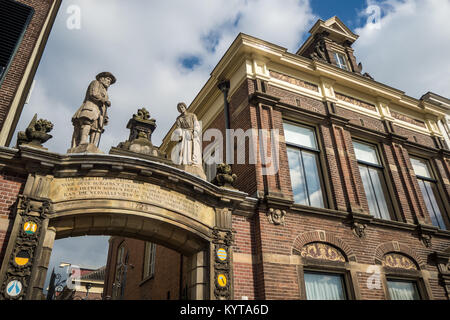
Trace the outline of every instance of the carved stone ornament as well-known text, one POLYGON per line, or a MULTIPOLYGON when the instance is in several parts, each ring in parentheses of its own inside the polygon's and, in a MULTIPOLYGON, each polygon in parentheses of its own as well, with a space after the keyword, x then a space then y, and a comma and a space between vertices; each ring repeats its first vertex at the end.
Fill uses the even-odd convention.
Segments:
POLYGON ((17 208, 17 215, 21 217, 20 229, 15 240, 14 247, 8 261, 5 277, 0 289, 0 300, 22 300, 26 295, 31 277, 33 262, 35 258, 37 248, 39 244, 43 223, 47 216, 50 210, 50 202, 46 200, 39 200, 30 198, 26 196, 20 196, 17 208))
POLYGON ((47 133, 53 129, 53 125, 50 121, 43 119, 37 119, 37 115, 36 113, 25 131, 18 132, 17 143, 17 147, 21 145, 30 145, 36 147, 43 148, 42 144, 49 140, 53 136, 47 133))
POLYGON ((374 80, 374 79, 369 73, 365 72, 363 75, 363 76, 372 80, 374 80))
POLYGON ((366 237, 365 236, 365 230, 367 226, 364 224, 357 222, 353 222, 352 226, 352 230, 355 235, 360 238, 366 237))
POLYGON ((227 164, 218 164, 217 167, 217 172, 216 176, 212 181, 212 183, 218 186, 228 188, 233 188, 234 183, 237 179, 237 175, 232 173, 231 165, 227 164))
POLYGON ((420 238, 421 238, 422 241, 425 246, 425 247, 430 248, 432 245, 432 239, 431 235, 427 234, 421 234, 420 238))
POLYGON ((327 62, 327 59, 325 51, 326 51, 325 44, 325 40, 324 40, 328 35, 327 31, 323 33, 319 34, 316 35, 316 42, 313 53, 310 56, 311 59, 316 60, 321 60, 327 62))
POLYGON ((214 294, 216 299, 221 300, 226 300, 231 299, 231 270, 230 255, 231 247, 233 239, 231 230, 226 229, 216 228, 215 227, 213 231, 213 235, 214 253, 215 256, 214 261, 214 294))
POLYGON ((425 247, 430 248, 432 245, 432 235, 433 235, 437 232, 437 228, 433 226, 423 224, 419 224, 417 228, 417 234, 419 239, 421 240, 425 247))
POLYGON ((268 218, 269 222, 275 225, 285 225, 285 218, 286 212, 285 210, 270 208, 268 212, 266 214, 268 218))
POLYGON ((411 259, 404 255, 397 253, 387 253, 383 258, 382 265, 385 266, 392 268, 397 268, 411 270, 418 270, 417 266, 416 265, 411 259))
POLYGON ((324 243, 317 242, 311 243, 304 246, 299 254, 304 258, 309 258, 326 260, 331 261, 345 262, 346 260, 342 253, 336 248, 324 243))
POLYGON ((152 134, 156 128, 156 120, 151 118, 149 112, 145 108, 137 109, 137 113, 133 115, 132 119, 129 120, 127 127, 130 131, 129 139, 125 142, 121 142, 117 147, 117 148, 137 153, 159 157, 164 157, 165 155, 156 147, 152 144, 151 139, 152 134))

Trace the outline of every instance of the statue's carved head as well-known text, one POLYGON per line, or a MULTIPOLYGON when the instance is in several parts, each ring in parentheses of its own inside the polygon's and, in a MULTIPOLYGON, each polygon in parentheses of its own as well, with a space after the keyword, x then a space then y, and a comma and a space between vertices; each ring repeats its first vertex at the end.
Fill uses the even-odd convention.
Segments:
POLYGON ((36 131, 46 133, 50 132, 53 128, 53 124, 49 121, 44 119, 40 119, 38 120, 37 120, 34 126, 35 130, 36 131))
POLYGON ((96 77, 97 80, 101 82, 105 85, 108 86, 113 84, 116 82, 116 78, 115 77, 112 73, 108 72, 100 72, 96 77))
POLYGON ((181 102, 177 104, 177 108, 180 113, 184 113, 185 110, 186 112, 187 106, 184 102, 181 102))
POLYGON ((230 165, 228 164, 222 163, 224 164, 218 164, 217 169, 217 173, 226 174, 230 174, 232 173, 232 169, 230 165))

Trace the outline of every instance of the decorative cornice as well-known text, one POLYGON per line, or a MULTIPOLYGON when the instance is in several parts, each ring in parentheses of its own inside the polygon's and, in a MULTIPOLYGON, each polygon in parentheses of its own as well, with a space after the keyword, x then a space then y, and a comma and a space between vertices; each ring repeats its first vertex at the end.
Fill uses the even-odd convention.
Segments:
POLYGON ((76 154, 64 155, 50 152, 37 148, 22 145, 19 150, 15 149, 0 147, 0 155, 5 154, 3 170, 8 170, 22 174, 34 173, 54 175, 56 177, 75 177, 79 175, 86 176, 112 176, 129 175, 142 180, 151 179, 172 179, 167 182, 176 181, 175 186, 184 190, 189 190, 193 193, 208 197, 208 201, 227 201, 233 207, 243 211, 252 209, 256 203, 245 193, 240 191, 218 187, 207 181, 186 172, 166 163, 144 159, 116 155, 94 154, 76 154), (247 205, 241 205, 244 201, 247 205))

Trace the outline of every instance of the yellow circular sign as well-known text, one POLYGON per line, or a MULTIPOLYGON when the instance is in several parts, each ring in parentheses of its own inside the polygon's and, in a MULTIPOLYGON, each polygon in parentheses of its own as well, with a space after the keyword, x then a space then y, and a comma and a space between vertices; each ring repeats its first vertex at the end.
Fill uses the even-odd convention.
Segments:
POLYGON ((217 278, 217 279, 219 286, 224 287, 225 287, 227 283, 227 279, 225 275, 223 274, 219 274, 217 278))
POLYGON ((221 248, 219 248, 216 253, 218 258, 219 258, 219 260, 223 261, 227 259, 227 253, 225 249, 221 248))
POLYGON ((14 260, 18 266, 23 266, 27 264, 29 262, 30 258, 30 254, 29 252, 25 250, 20 250, 22 251, 19 251, 17 255, 16 255, 14 260))
POLYGON ((29 221, 25 223, 23 227, 24 232, 28 234, 33 234, 35 233, 37 229, 37 225, 36 223, 32 221, 29 221))

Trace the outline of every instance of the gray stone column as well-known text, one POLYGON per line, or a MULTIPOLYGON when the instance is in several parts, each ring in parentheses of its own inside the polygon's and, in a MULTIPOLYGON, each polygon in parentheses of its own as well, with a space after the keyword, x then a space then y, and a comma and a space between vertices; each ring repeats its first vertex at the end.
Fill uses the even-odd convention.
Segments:
MULTIPOLYGON (((26 298, 28 300, 44 300, 45 296, 43 295, 43 291, 51 255, 55 239, 56 233, 56 229, 52 227, 48 228, 46 225, 45 228, 42 244, 38 249, 36 255, 36 260, 32 272, 30 284, 30 289, 26 298)), ((45 223, 48 224, 48 219, 45 223)))
POLYGON ((189 257, 189 264, 188 277, 189 281, 188 290, 188 298, 192 300, 205 300, 209 299, 209 262, 209 258, 208 251, 204 250, 196 253, 189 257))

